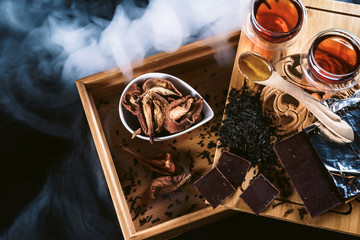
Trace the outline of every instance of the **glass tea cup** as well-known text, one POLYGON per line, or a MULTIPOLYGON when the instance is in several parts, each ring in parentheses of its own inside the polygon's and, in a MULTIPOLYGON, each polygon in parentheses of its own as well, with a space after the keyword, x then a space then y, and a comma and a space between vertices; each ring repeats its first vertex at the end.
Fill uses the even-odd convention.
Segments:
POLYGON ((341 29, 327 29, 317 34, 306 44, 301 53, 300 64, 305 80, 320 91, 329 92, 336 92, 348 89, 356 85, 359 80, 360 74, 360 41, 358 37, 348 31, 341 29))
POLYGON ((295 41, 301 30, 305 26, 307 18, 306 8, 300 0, 252 0, 249 7, 249 13, 247 14, 244 29, 247 35, 252 42, 264 49, 273 50, 279 50, 291 46, 295 41))

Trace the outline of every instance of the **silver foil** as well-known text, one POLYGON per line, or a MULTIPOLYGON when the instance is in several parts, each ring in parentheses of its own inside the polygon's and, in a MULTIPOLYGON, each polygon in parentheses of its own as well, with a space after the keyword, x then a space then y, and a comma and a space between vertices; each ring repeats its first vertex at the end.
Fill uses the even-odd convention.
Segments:
POLYGON ((336 112, 337 112, 348 107, 359 103, 360 101, 360 89, 356 91, 350 98, 346 99, 338 100, 340 99, 332 98, 326 99, 322 101, 323 105, 324 105, 330 108, 331 111, 336 112))
POLYGON ((344 199, 346 201, 356 197, 360 195, 360 89, 354 95, 347 99, 342 100, 334 99, 328 99, 323 101, 323 104, 329 107, 332 111, 336 113, 353 128, 355 137, 353 142, 348 144, 341 144, 329 141, 329 140, 321 136, 315 124, 303 130, 307 133, 310 141, 317 152, 324 165, 332 178, 341 195, 344 199))

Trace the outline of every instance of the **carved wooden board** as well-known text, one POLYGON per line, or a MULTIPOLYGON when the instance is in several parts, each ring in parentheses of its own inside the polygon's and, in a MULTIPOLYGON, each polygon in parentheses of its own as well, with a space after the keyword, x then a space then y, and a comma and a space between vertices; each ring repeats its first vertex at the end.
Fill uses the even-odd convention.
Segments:
MULTIPOLYGON (((339 2, 322 0, 318 1, 305 0, 304 3, 307 9, 308 17, 306 28, 294 45, 287 49, 280 51, 273 52, 261 49, 253 44, 247 37, 245 33, 242 33, 240 38, 237 52, 237 56, 246 51, 256 51, 267 57, 275 66, 277 70, 283 75, 287 75, 284 65, 295 62, 301 49, 314 35, 323 30, 331 28, 341 28, 349 31, 360 37, 360 6, 352 4, 347 4, 339 2)), ((349 234, 354 234, 360 236, 360 201, 356 200, 335 209, 318 217, 312 218, 307 214, 303 204, 295 190, 289 198, 275 200, 273 205, 268 207, 261 215, 293 222, 336 231, 349 234)), ((297 113, 299 118, 296 122, 288 119, 283 121, 279 120, 278 124, 280 132, 283 136, 288 136, 311 124, 314 120, 303 106, 294 104, 297 113)), ((275 101, 276 108, 282 108, 281 93, 271 88, 267 88, 262 91, 263 107, 273 108, 275 96, 279 99, 275 101)), ((241 193, 240 187, 236 193, 224 201, 223 206, 233 209, 246 212, 251 212, 244 202, 238 197, 241 193)), ((239 89, 242 87, 244 79, 239 73, 236 66, 234 66, 229 89, 234 88, 239 89)), ((339 97, 347 97, 360 87, 357 85, 354 89, 344 93, 339 97)), ((215 166, 221 151, 218 147, 217 149, 213 166, 215 166)), ((246 185, 251 177, 250 171, 244 184, 246 185)), ((282 118, 281 113, 274 113, 277 117, 282 118)), ((326 94, 322 97, 329 97, 332 95, 326 94)))

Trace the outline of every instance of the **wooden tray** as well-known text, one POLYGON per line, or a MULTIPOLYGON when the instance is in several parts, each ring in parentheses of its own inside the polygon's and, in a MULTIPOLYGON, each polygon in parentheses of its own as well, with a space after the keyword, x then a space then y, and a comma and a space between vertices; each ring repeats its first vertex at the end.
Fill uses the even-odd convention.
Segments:
MULTIPOLYGON (((237 56, 246 51, 253 51, 261 53, 274 63, 278 62, 283 57, 299 53, 303 45, 316 34, 323 30, 331 28, 341 28, 349 31, 360 37, 360 6, 356 5, 324 0, 319 1, 303 0, 307 9, 308 17, 307 25, 305 31, 293 46, 285 50, 272 52, 261 49, 253 44, 247 37, 246 34, 241 34, 238 46, 237 56)), ((360 205, 359 200, 355 200, 347 204, 315 218, 311 218, 306 212, 305 208, 296 191, 293 191, 293 193, 289 198, 283 199, 277 199, 272 207, 268 207, 261 215, 302 224, 340 232, 360 236, 360 205)), ((252 212, 239 197, 241 190, 239 189, 236 193, 225 201, 222 205, 231 209, 247 212, 252 212)), ((243 85, 244 79, 239 73, 237 68, 234 64, 229 90, 232 88, 240 89, 243 85)), ((213 165, 215 166, 219 157, 221 150, 217 148, 213 165)))
POLYGON ((131 140, 131 135, 124 127, 119 119, 118 106, 121 94, 128 81, 118 69, 109 70, 76 81, 78 89, 100 160, 122 231, 125 239, 136 239, 153 238, 162 239, 173 236, 236 212, 220 207, 214 210, 206 204, 202 197, 192 185, 194 181, 211 169, 217 140, 216 132, 221 121, 227 90, 229 85, 234 58, 239 38, 239 32, 235 32, 227 36, 219 36, 199 41, 182 47, 176 52, 172 54, 161 53, 147 58, 142 62, 134 63, 133 68, 134 78, 144 73, 153 72, 161 72, 171 74, 182 79, 192 86, 204 97, 214 111, 215 116, 210 122, 191 132, 170 141, 150 143, 137 138, 131 140), (121 149, 119 144, 125 144, 129 147, 149 156, 158 153, 169 152, 174 156, 176 164, 192 170, 193 176, 191 183, 171 194, 166 198, 160 198, 152 201, 142 202, 140 198, 150 185, 152 178, 151 174, 144 169, 143 165, 121 149), (225 48, 219 50, 232 50, 233 56, 228 64, 220 67, 214 58, 214 49, 210 46, 218 46, 225 48))

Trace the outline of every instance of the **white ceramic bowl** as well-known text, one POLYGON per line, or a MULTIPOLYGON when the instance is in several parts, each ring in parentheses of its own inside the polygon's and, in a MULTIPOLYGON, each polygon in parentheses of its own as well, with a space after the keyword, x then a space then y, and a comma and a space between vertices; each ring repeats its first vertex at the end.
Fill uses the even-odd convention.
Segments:
MULTIPOLYGON (((174 76, 168 74, 162 73, 148 73, 139 76, 131 81, 125 88, 121 96, 119 106, 119 110, 120 118, 122 122, 125 127, 132 135, 134 131, 140 128, 140 125, 136 116, 135 116, 130 112, 121 104, 121 100, 128 89, 133 83, 138 83, 143 81, 149 78, 161 78, 166 79, 172 82, 175 87, 184 95, 182 96, 191 95, 197 97, 202 98, 202 96, 188 84, 182 80, 174 76)), ((155 141, 163 141, 175 138, 179 136, 195 129, 212 119, 214 115, 214 113, 207 102, 204 100, 202 112, 202 120, 183 131, 173 134, 168 133, 168 135, 161 136, 157 136, 152 139, 155 141)), ((149 137, 142 133, 136 136, 139 138, 150 141, 149 137)))

